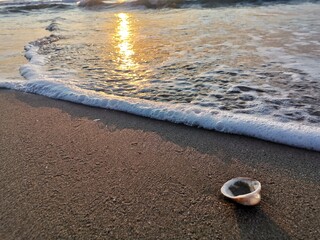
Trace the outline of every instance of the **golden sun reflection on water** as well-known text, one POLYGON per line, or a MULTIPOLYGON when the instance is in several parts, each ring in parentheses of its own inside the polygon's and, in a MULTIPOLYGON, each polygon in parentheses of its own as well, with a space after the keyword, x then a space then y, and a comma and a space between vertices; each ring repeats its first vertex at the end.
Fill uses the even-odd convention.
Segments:
POLYGON ((131 20, 129 15, 125 13, 119 13, 115 15, 118 19, 118 23, 115 37, 116 41, 116 48, 118 52, 118 57, 120 71, 121 70, 129 71, 132 70, 132 71, 136 69, 137 65, 133 58, 135 53, 133 47, 133 37, 131 20))

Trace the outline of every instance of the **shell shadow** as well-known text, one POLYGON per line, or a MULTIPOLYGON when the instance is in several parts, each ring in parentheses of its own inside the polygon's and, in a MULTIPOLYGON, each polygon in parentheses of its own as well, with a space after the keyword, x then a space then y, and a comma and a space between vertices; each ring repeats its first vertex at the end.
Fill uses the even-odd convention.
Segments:
POLYGON ((260 205, 253 207, 249 207, 236 204, 234 209, 237 221, 238 226, 240 231, 240 239, 253 239, 257 240, 262 239, 290 239, 290 236, 282 229, 265 213, 260 205))

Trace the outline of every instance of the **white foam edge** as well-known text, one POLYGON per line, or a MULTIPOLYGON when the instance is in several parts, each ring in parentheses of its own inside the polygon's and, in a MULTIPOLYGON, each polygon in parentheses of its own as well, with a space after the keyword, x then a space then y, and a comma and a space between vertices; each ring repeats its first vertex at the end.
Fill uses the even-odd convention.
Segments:
POLYGON ((19 70, 21 75, 25 78, 28 79, 42 79, 46 78, 45 73, 44 75, 43 67, 46 63, 46 59, 44 55, 42 55, 38 54, 39 47, 32 44, 28 44, 24 47, 26 51, 25 56, 29 61, 28 63, 21 66, 19 70))
POLYGON ((294 122, 286 123, 277 122, 272 119, 261 116, 260 117, 242 114, 234 114, 223 111, 212 113, 212 109, 208 108, 202 108, 185 104, 176 104, 155 102, 141 99, 118 96, 82 89, 59 82, 59 79, 52 80, 44 74, 43 67, 46 61, 45 57, 37 53, 38 47, 29 43, 25 48, 26 50, 26 56, 29 60, 29 63, 24 65, 20 68, 21 75, 29 80, 12 80, 8 81, 4 80, 0 81, 0 88, 4 88, 42 95, 48 97, 86 105, 125 112, 132 114, 159 120, 169 121, 175 123, 179 123, 191 126, 195 126, 226 133, 243 135, 269 141, 312 150, 320 151, 320 128, 303 125, 294 122))
POLYGON ((226 133, 243 135, 269 141, 312 150, 320 151, 320 128, 292 123, 282 123, 269 119, 264 116, 258 117, 239 114, 231 114, 227 112, 222 112, 212 113, 210 109, 196 107, 183 104, 175 104, 154 102, 146 100, 110 95, 104 93, 91 91, 64 85, 63 84, 45 80, 35 80, 33 81, 0 81, 0 88, 5 88, 17 90, 25 92, 38 94, 52 98, 78 103, 90 106, 120 111, 154 119, 168 121, 175 123, 180 123, 191 126, 195 126, 226 133))
POLYGON ((33 64, 42 66, 44 65, 46 61, 45 60, 45 56, 38 54, 39 47, 31 44, 29 44, 25 46, 26 53, 25 51, 25 56, 29 61, 30 64, 33 64))

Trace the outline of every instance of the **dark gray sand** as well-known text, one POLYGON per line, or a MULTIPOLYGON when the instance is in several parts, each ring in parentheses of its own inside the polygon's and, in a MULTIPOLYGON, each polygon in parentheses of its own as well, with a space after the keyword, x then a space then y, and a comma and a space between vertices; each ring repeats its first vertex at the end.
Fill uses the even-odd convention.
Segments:
POLYGON ((0 239, 190 239, 320 239, 320 153, 299 149, 235 135, 230 135, 132 116, 127 114, 58 101, 34 95, 4 90, 0 90, 0 239), (243 207, 228 200, 220 194, 220 189, 224 182, 236 176, 252 177, 260 181, 262 185, 262 203, 255 207, 243 207))

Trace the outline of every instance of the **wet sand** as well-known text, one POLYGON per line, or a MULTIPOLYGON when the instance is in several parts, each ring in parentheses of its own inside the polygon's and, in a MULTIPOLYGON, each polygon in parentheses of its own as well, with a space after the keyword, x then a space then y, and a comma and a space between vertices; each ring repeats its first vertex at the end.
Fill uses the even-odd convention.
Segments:
POLYGON ((320 153, 290 147, 235 135, 225 134, 142 118, 118 112, 88 107, 29 94, 0 89, 0 239, 206 239, 317 239, 320 235, 320 153), (245 176, 257 179, 262 183, 262 203, 255 207, 242 207, 224 198, 220 193, 220 189, 225 181, 238 176, 245 176))

